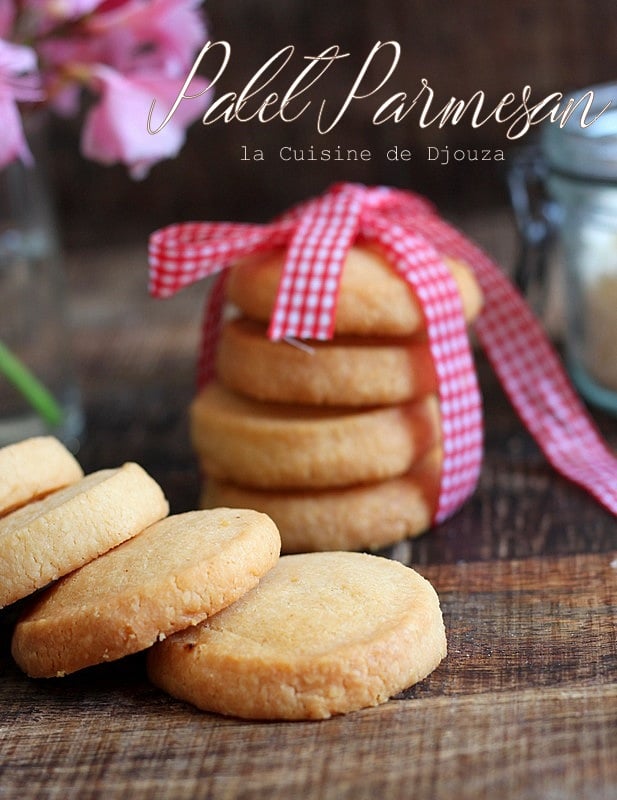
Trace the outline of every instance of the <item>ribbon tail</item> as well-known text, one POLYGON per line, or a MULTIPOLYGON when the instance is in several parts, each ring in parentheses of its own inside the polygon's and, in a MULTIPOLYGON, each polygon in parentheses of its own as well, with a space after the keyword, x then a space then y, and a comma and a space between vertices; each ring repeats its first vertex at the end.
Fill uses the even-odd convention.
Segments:
POLYGON ((567 377, 558 355, 522 297, 495 263, 478 248, 469 242, 457 231, 439 221, 432 235, 437 247, 468 264, 475 273, 485 297, 485 308, 474 326, 477 336, 513 406, 551 464, 560 474, 584 488, 612 513, 617 515, 617 459, 609 450, 567 377))
POLYGON ((456 282, 431 240, 382 214, 375 212, 364 217, 362 232, 367 238, 376 240, 400 275, 413 289, 419 301, 425 319, 427 335, 437 374, 442 434, 443 461, 439 496, 433 522, 440 523, 453 514, 475 490, 481 467, 483 444, 481 398, 461 302, 456 282))

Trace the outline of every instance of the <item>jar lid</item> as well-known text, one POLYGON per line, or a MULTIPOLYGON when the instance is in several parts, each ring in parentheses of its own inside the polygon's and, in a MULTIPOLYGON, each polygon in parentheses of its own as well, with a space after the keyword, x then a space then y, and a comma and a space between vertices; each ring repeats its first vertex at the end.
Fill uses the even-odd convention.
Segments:
POLYGON ((607 181, 617 180, 617 82, 593 86, 571 94, 565 99, 582 100, 581 104, 562 126, 559 121, 544 124, 542 130, 541 147, 551 169, 573 177, 607 181), (585 127, 581 126, 581 116, 586 106, 585 93, 593 93, 593 100, 585 118, 592 120, 598 115, 597 119, 585 127))

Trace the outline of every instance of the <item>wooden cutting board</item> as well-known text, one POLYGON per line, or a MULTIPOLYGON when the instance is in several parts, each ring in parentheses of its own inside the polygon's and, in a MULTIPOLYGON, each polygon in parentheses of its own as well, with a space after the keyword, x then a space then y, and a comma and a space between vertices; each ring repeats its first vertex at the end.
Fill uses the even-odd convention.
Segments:
POLYGON ((524 798, 609 800, 617 797, 617 553, 426 566, 420 571, 434 583, 440 595, 449 637, 449 656, 428 679, 383 706, 319 723, 250 723, 204 714, 166 697, 146 682, 141 655, 60 680, 32 681, 21 675, 10 659, 8 644, 14 614, 9 610, 0 615, 0 797, 151 798, 376 798, 524 798))

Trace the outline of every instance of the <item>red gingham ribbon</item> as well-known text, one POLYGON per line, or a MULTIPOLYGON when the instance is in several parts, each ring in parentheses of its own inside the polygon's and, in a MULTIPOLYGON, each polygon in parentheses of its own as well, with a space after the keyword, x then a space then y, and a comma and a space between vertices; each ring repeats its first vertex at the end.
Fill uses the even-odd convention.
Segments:
POLYGON ((526 304, 492 260, 438 216, 431 205, 418 195, 384 187, 370 188, 354 184, 338 184, 323 196, 299 205, 269 224, 193 223, 173 225, 153 233, 150 240, 150 293, 164 298, 199 279, 220 272, 211 291, 204 322, 200 370, 202 382, 211 378, 223 302, 226 268, 239 259, 255 252, 286 246, 287 253, 268 333, 274 341, 285 337, 329 339, 333 333, 341 271, 348 248, 356 240, 374 241, 381 247, 392 266, 416 292, 425 318, 428 340, 437 371, 444 453, 440 494, 434 521, 439 523, 456 511, 474 490, 481 465, 482 441, 481 403, 460 300, 454 279, 442 260, 445 255, 464 260, 473 270, 485 296, 485 306, 474 328, 513 405, 553 466, 566 477, 584 487, 607 508, 617 515, 617 460, 606 448, 565 375, 558 358, 526 304))

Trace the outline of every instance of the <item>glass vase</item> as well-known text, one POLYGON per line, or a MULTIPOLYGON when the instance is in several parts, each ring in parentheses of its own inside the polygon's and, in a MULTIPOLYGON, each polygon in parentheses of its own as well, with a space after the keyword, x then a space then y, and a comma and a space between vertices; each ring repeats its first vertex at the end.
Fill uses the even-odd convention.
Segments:
POLYGON ((64 268, 57 229, 45 175, 46 135, 44 120, 38 119, 30 122, 27 129, 29 142, 35 158, 33 166, 17 161, 0 170, 0 446, 36 435, 54 435, 75 452, 83 429, 83 416, 79 391, 71 358, 71 336, 68 321, 64 268))

